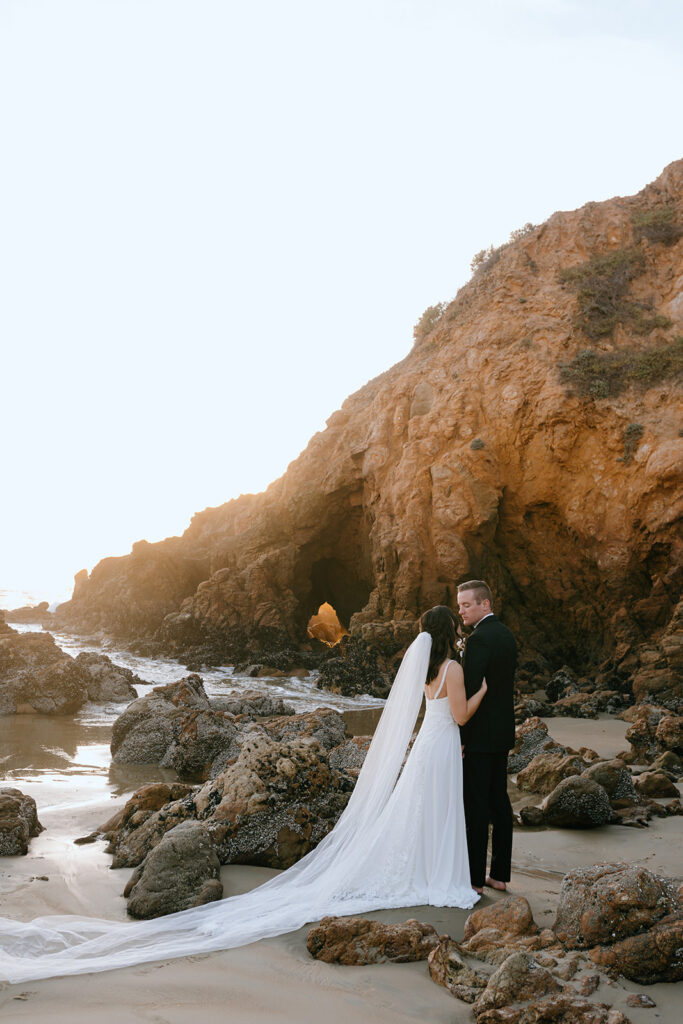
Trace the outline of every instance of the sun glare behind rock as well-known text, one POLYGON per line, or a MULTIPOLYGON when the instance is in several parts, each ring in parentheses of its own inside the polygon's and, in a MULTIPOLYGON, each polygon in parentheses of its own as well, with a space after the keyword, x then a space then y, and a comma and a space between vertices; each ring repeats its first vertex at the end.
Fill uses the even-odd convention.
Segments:
POLYGON ((335 610, 329 603, 325 602, 319 608, 317 613, 310 618, 307 628, 308 635, 321 641, 331 647, 339 643, 344 635, 348 635, 348 631, 341 624, 335 610))

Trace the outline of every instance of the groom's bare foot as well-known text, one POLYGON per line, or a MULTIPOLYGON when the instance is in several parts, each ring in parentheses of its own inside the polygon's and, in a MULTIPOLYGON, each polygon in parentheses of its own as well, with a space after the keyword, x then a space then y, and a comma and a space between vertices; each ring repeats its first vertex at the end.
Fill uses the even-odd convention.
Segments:
POLYGON ((483 887, 480 887, 472 886, 473 889, 477 894, 482 895, 483 893, 483 887))
POLYGON ((499 891, 507 892, 506 883, 498 881, 487 875, 485 885, 499 891))

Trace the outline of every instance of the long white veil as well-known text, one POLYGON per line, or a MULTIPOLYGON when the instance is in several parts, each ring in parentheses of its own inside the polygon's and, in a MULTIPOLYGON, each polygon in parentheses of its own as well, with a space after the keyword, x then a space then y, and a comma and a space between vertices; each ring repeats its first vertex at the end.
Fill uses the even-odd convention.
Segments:
POLYGON ((0 918, 0 977, 11 982, 105 970, 156 960, 231 948, 297 929, 324 916, 356 914, 382 906, 354 889, 353 880, 370 836, 395 786, 421 704, 431 648, 431 635, 422 631, 405 653, 348 805, 332 831, 316 847, 292 867, 252 891, 203 906, 144 922, 116 922, 80 916, 46 916, 26 923, 0 918))

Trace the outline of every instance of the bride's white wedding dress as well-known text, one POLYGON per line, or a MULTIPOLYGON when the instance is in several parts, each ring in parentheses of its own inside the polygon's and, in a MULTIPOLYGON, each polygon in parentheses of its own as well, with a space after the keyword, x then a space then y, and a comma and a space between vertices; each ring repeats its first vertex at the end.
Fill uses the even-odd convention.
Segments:
POLYGON ((297 864, 251 892, 146 922, 116 922, 77 916, 50 916, 23 923, 0 918, 0 978, 13 982, 53 976, 105 970, 143 962, 230 948, 300 928, 327 915, 353 915, 379 909, 424 905, 470 908, 480 899, 470 885, 462 792, 462 762, 459 730, 451 714, 448 699, 442 696, 445 667, 435 699, 427 698, 424 722, 401 771, 423 695, 431 645, 429 634, 421 632, 405 655, 350 800, 334 829, 297 864))

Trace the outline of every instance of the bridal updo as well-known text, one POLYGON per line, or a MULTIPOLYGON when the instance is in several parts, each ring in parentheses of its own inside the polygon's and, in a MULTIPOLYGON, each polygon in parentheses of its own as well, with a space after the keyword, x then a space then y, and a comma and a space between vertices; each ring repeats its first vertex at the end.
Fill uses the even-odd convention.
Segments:
POLYGON ((438 668, 446 658, 453 655, 453 647, 455 640, 458 621, 454 612, 447 606, 439 605, 428 610, 420 617, 420 631, 429 633, 432 638, 432 643, 427 678, 428 683, 436 677, 438 668))

